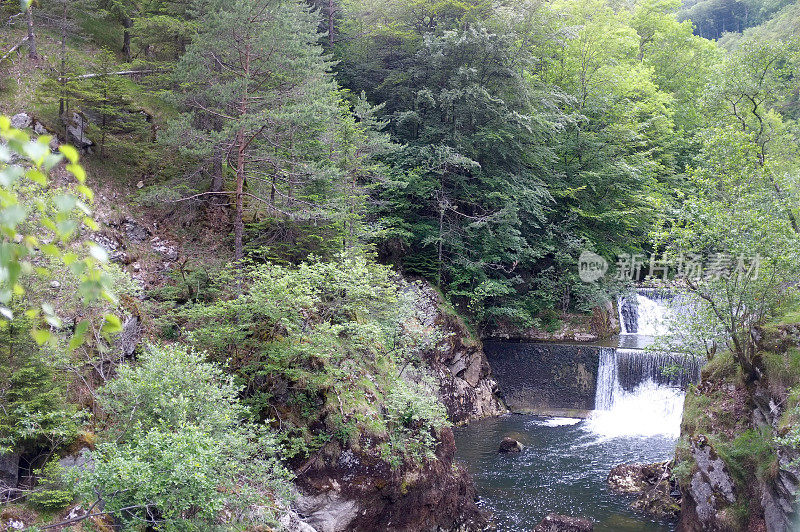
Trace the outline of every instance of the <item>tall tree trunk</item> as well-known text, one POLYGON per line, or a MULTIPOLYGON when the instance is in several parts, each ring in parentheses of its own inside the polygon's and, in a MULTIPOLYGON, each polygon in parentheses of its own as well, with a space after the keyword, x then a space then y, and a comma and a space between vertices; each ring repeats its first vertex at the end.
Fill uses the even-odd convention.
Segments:
POLYGON ((236 178, 236 206, 234 226, 235 253, 234 257, 236 261, 240 261, 243 257, 243 192, 244 180, 245 158, 245 138, 244 131, 240 130, 237 136, 238 152, 236 178))
POLYGON ((332 49, 335 41, 335 27, 334 23, 335 13, 335 5, 334 0, 328 0, 328 32, 329 44, 332 49))
POLYGON ((273 210, 273 214, 277 212, 277 209, 275 203, 276 198, 277 178, 277 172, 273 172, 271 181, 270 200, 270 206, 273 210))
POLYGON ((437 267, 437 286, 442 287, 443 267, 443 250, 444 228, 444 203, 443 190, 441 190, 437 193, 439 201, 439 220, 438 249, 437 258, 438 262, 437 267))
POLYGON ((66 50, 67 26, 68 0, 64 0, 62 18, 61 52, 61 66, 60 77, 61 93, 59 103, 59 115, 65 130, 65 142, 69 143, 67 127, 66 106, 66 87, 67 83, 66 62, 66 50))
MULTIPOLYGON (((245 158, 247 147, 249 142, 246 138, 244 127, 242 125, 237 134, 237 141, 238 151, 236 177, 236 208, 234 224, 235 254, 235 260, 240 261, 243 257, 243 190, 245 179, 245 158)), ((247 116, 249 99, 248 86, 245 82, 244 91, 240 105, 240 117, 243 119, 247 116)), ((244 67, 245 78, 249 77, 249 70, 251 55, 250 44, 248 43, 245 48, 244 67)))
POLYGON ((127 62, 131 62, 131 37, 130 30, 133 25, 133 20, 129 16, 125 15, 123 17, 123 43, 122 52, 125 56, 127 62))
POLYGON ((28 33, 27 40, 29 51, 29 59, 37 59, 37 52, 36 41, 34 31, 33 19, 32 12, 32 6, 28 6, 27 13, 27 19, 28 33))

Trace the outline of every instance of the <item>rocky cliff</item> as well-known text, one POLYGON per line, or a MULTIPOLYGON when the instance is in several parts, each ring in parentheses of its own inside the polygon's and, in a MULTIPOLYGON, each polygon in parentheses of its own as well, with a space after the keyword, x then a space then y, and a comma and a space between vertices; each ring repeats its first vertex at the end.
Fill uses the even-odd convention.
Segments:
MULTIPOLYGON (((453 463, 456 448, 451 428, 444 428, 439 432, 435 458, 419 465, 406 464, 393 469, 388 462, 366 451, 370 445, 344 446, 329 444, 317 458, 298 471, 296 484, 299 492, 286 523, 295 523, 288 529, 298 532, 322 532, 391 530, 398 531, 429 531, 482 530, 487 522, 485 514, 475 504, 476 495, 474 483, 466 471, 453 463)), ((450 421, 456 424, 508 412, 497 396, 497 386, 479 340, 472 335, 463 320, 450 310, 436 290, 424 283, 412 283, 408 286, 415 302, 413 317, 405 326, 425 334, 431 341, 418 354, 423 365, 436 383, 439 398, 446 407, 450 421)))
POLYGON ((417 283, 410 286, 409 290, 415 291, 416 306, 414 322, 407 327, 421 328, 435 340, 419 354, 438 384, 438 396, 447 409, 450 420, 455 424, 506 413, 507 409, 497 397, 497 384, 493 376, 481 343, 469 330, 463 320, 447 306, 437 291, 428 284, 417 283))
POLYGON ((295 531, 338 532, 342 531, 363 532, 386 530, 403 532, 483 530, 487 523, 486 515, 475 504, 476 495, 474 483, 465 470, 453 464, 455 445, 452 431, 447 427, 440 432, 435 458, 420 466, 406 466, 393 470, 386 461, 353 448, 343 449, 336 446, 327 449, 328 456, 298 474, 296 483, 300 492, 293 504, 293 510, 300 519, 295 531))
POLYGON ((770 331, 760 330, 760 353, 757 361, 760 378, 753 383, 745 384, 729 357, 721 354, 705 368, 702 384, 687 396, 675 473, 679 480, 683 497, 679 530, 684 532, 707 531, 733 532, 744 531, 793 532, 799 529, 796 495, 800 481, 800 471, 797 466, 798 453, 779 442, 793 402, 791 391, 796 385, 794 371, 789 371, 796 362, 796 335, 781 327, 770 331))

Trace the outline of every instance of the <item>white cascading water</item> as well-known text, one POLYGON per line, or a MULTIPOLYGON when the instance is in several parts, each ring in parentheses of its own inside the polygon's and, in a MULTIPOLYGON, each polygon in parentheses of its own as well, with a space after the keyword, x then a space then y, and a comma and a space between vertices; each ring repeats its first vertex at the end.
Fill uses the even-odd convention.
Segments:
MULTIPOLYGON (((684 388, 687 382, 698 382, 700 366, 697 360, 664 353, 654 353, 641 350, 614 348, 601 348, 596 393, 595 410, 587 421, 586 428, 602 438, 664 436, 679 437, 685 392, 684 388), (663 370, 668 367, 680 367, 679 376, 665 376, 663 370)), ((678 312, 681 308, 669 307, 658 297, 650 297, 647 292, 637 294, 635 302, 629 301, 625 310, 632 333, 626 329, 626 320, 622 310, 624 299, 619 302, 622 333, 655 336, 667 334, 669 325, 669 313, 678 312)))
POLYGON ((635 350, 620 350, 613 348, 601 348, 596 395, 596 409, 587 421, 587 428, 596 435, 608 438, 631 436, 643 437, 661 435, 675 437, 679 435, 685 393, 679 387, 657 383, 653 376, 642 375, 642 380, 629 392, 620 383, 618 364, 619 351, 630 353, 635 350))
POLYGON ((631 320, 626 320, 623 314, 623 309, 626 305, 625 298, 620 298, 618 305, 621 330, 621 334, 636 334, 646 336, 660 336, 668 333, 670 316, 678 309, 665 305, 659 300, 649 297, 645 294, 637 293, 635 299, 635 305, 627 305, 631 311, 635 309, 636 318, 633 324, 630 323, 631 320), (633 330, 627 330, 631 325, 635 326, 633 330))

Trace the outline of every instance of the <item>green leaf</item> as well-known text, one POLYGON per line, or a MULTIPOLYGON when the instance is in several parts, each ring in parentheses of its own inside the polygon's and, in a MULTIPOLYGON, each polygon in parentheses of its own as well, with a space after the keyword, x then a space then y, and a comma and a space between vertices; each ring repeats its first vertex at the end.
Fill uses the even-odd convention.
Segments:
POLYGON ((49 149, 47 145, 37 142, 29 142, 24 145, 23 150, 26 155, 39 167, 42 163, 45 156, 49 153, 49 149))
POLYGON ((105 249, 100 246, 96 244, 90 243, 89 248, 90 255, 100 262, 106 262, 108 259, 108 254, 105 249))
POLYGON ((40 171, 36 169, 29 169, 25 174, 26 177, 33 182, 42 186, 47 186, 47 177, 40 171))
POLYGON ((50 153, 48 153, 44 160, 43 166, 48 173, 58 164, 64 159, 61 155, 50 153))
POLYGON ((70 212, 74 209, 76 205, 78 200, 74 195, 68 194, 61 194, 56 196, 53 200, 56 208, 59 212, 70 212))
POLYGON ((76 325, 75 332, 76 335, 83 335, 87 332, 89 325, 90 325, 89 320, 83 319, 85 320, 82 320, 76 325))
POLYGON ((83 344, 85 340, 85 335, 79 334, 76 332, 69 341, 68 346, 68 352, 72 352, 83 344))
POLYGON ((104 323, 100 331, 106 334, 114 334, 122 331, 122 325, 120 319, 116 315, 110 314, 106 314, 104 317, 104 323))
POLYGON ((86 186, 84 185, 80 185, 76 187, 77 191, 82 194, 89 200, 93 200, 94 196, 94 194, 92 190, 86 186))
POLYGON ((51 339, 52 335, 49 331, 41 329, 31 329, 31 335, 38 345, 42 345, 47 342, 51 339))
POLYGON ((20 205, 12 205, 4 209, 0 210, 0 224, 7 227, 14 228, 25 219, 27 215, 26 210, 20 205))
POLYGON ((9 187, 13 185, 18 179, 24 175, 24 170, 21 166, 13 165, 7 167, 0 171, 0 186, 9 187))
POLYGON ((72 146, 64 144, 64 145, 59 146, 59 150, 71 163, 75 164, 78 162, 79 156, 77 150, 72 146))
POLYGON ((42 252, 49 256, 54 257, 58 257, 60 254, 60 249, 53 244, 46 244, 40 247, 42 252))
POLYGON ((80 183, 84 183, 86 179, 86 174, 84 169, 79 165, 73 163, 66 165, 66 169, 75 176, 80 183))

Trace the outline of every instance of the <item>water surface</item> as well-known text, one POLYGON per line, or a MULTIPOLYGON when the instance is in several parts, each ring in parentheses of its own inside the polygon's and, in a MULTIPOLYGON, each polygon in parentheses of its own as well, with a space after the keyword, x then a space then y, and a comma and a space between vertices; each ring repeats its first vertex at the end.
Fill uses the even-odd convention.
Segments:
POLYGON ((457 458, 472 474, 477 486, 481 506, 491 511, 498 531, 529 531, 549 512, 591 518, 595 524, 594 532, 666 532, 675 530, 675 522, 655 520, 627 508, 633 497, 610 493, 605 481, 610 469, 620 463, 661 461, 669 459, 674 454, 675 438, 667 435, 605 437, 592 432, 588 422, 565 418, 544 418, 527 415, 509 415, 478 421, 456 429, 457 458), (514 437, 527 446, 521 454, 502 455, 497 453, 498 444, 506 436, 514 437))

